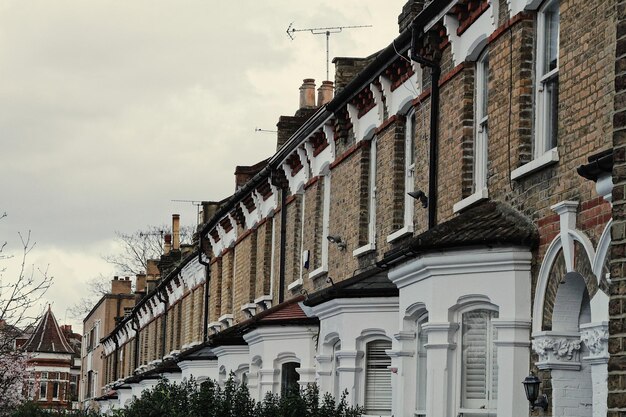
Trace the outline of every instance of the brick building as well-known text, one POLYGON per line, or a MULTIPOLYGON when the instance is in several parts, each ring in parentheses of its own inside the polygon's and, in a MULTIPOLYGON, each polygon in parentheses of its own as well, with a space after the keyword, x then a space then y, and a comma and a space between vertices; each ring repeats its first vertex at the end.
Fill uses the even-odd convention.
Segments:
POLYGON ((23 345, 17 347, 29 355, 27 365, 30 375, 25 388, 27 398, 38 402, 42 408, 51 409, 70 409, 77 408, 77 399, 80 370, 80 360, 79 356, 81 339, 80 335, 73 333, 70 326, 59 326, 50 306, 38 323, 33 332, 23 345))
MULTIPOLYGON (((304 79, 297 113, 279 118, 277 151, 271 158, 251 167, 236 167, 236 192, 224 201, 205 204, 196 247, 185 256, 175 238, 168 253, 159 280, 102 341, 107 392, 99 398, 105 408, 122 406, 164 376, 176 381, 189 376, 225 380, 230 372, 248 385, 254 398, 314 382, 335 396, 347 389, 350 403, 363 405, 369 415, 422 416, 529 416, 522 382, 532 371, 539 376, 549 404, 544 416, 602 416, 610 409, 624 407, 619 277, 624 246, 611 245, 611 218, 620 219, 624 191, 613 191, 612 166, 622 121, 612 108, 621 108, 615 75, 616 39, 623 10, 605 0, 414 0, 407 3, 399 17, 400 35, 385 48, 366 58, 335 58, 336 82, 324 81, 316 94, 314 80, 304 79), (612 335, 612 366, 607 368, 609 329, 612 335)), ((623 153, 616 152, 617 167, 623 164, 623 153)))

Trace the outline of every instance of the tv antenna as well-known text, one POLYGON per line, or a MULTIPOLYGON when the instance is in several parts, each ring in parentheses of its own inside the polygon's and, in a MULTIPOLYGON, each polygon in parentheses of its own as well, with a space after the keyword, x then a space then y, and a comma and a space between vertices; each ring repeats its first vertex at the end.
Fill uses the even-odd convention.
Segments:
POLYGON ((294 34, 297 32, 309 32, 314 35, 326 35, 326 80, 329 80, 329 66, 330 62, 329 53, 329 43, 330 35, 334 33, 339 33, 346 29, 361 28, 365 28, 372 27, 372 25, 356 25, 348 26, 326 27, 299 29, 293 28, 293 22, 291 22, 286 32, 292 41, 295 39, 294 34))
POLYGON ((199 200, 195 200, 177 199, 172 199, 171 202, 182 203, 190 203, 195 206, 196 206, 196 217, 197 225, 199 224, 200 220, 199 221, 200 208, 202 207, 203 201, 199 200))
POLYGON ((277 133, 277 131, 265 129, 260 128, 256 127, 254 130, 255 132, 268 133, 277 133))

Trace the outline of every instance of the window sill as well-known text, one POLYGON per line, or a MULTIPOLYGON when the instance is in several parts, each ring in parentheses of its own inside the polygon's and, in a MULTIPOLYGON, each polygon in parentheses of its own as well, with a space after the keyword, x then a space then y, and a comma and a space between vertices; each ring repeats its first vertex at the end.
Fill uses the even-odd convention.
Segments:
POLYGON ((322 266, 312 271, 308 274, 308 278, 310 279, 314 279, 318 277, 327 273, 328 272, 328 268, 326 266, 322 266))
POLYGON ((453 208, 453 212, 457 213, 478 203, 487 199, 488 199, 488 190, 486 187, 477 191, 471 195, 454 204, 453 208))
POLYGON ((406 225, 402 228, 396 231, 389 235, 388 235, 386 239, 388 243, 390 243, 414 232, 414 227, 411 223, 410 225, 406 225))
POLYGON ((295 290, 303 285, 303 281, 301 277, 300 279, 297 280, 288 285, 287 289, 291 291, 295 290))
POLYGON ((515 180, 537 171, 545 167, 553 164, 559 161, 559 157, 557 148, 553 148, 545 153, 539 157, 516 169, 511 172, 511 180, 515 180))
POLYGON ((461 408, 459 411, 460 414, 468 417, 476 415, 477 416, 483 415, 488 416, 495 415, 497 410, 495 409, 467 409, 461 408))
POLYGON ((358 248, 353 251, 353 257, 358 257, 374 251, 375 251, 376 248, 375 243, 369 243, 365 245, 358 248))

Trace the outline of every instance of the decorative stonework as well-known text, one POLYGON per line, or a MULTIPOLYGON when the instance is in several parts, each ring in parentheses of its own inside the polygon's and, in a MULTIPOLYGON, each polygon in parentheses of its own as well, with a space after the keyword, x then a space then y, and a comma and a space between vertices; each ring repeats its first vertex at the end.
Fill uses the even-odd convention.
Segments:
POLYGON ((589 358, 598 357, 608 357, 608 340, 609 336, 608 331, 608 326, 606 322, 598 325, 590 325, 589 327, 581 326, 581 341, 586 345, 589 350, 590 354, 589 358))
POLYGON ((580 335, 577 333, 571 333, 542 332, 533 335, 534 339, 532 343, 533 350, 538 354, 539 360, 536 365, 540 369, 555 369, 576 370, 580 369, 580 364, 579 357, 581 344, 580 335))

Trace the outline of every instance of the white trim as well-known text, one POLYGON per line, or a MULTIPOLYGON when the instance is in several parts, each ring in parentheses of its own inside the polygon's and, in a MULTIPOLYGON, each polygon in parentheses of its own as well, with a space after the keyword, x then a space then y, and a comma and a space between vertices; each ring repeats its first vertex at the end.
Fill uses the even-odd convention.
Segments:
POLYGON ((486 187, 480 189, 471 195, 454 204, 453 208, 453 212, 457 213, 482 201, 488 199, 488 190, 486 187))
POLYGON ((291 291, 292 290, 294 290, 302 286, 303 284, 303 280, 304 279, 300 278, 289 284, 287 289, 291 291))
POLYGON ((539 170, 545 167, 553 164, 559 161, 559 155, 556 147, 549 150, 542 155, 523 165, 516 169, 511 172, 511 180, 515 180, 539 170))
POLYGON ((375 251, 376 247, 375 243, 374 243, 369 242, 371 243, 369 243, 358 248, 353 251, 353 256, 356 257, 375 251))
MULTIPOLYGON (((389 244, 390 243, 398 239, 414 232, 414 226, 411 224, 405 224, 405 226, 400 229, 397 230, 391 234, 387 236, 386 240, 389 244)), ((358 256, 358 254, 354 254, 355 250, 353 253, 354 256, 358 256)), ((412 200, 411 202, 411 206, 413 204, 412 200)))

